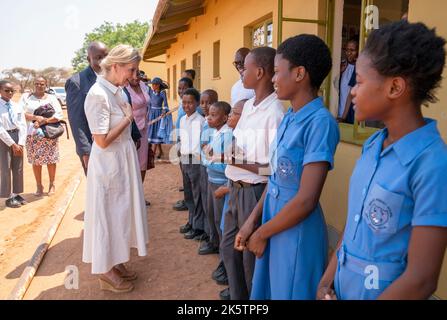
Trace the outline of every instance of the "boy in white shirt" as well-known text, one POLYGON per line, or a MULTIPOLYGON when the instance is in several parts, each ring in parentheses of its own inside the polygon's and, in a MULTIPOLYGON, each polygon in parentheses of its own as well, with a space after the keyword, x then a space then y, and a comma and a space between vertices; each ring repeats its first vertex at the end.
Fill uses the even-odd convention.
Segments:
POLYGON ((284 116, 284 109, 282 104, 278 99, 273 86, 272 80, 274 73, 274 61, 276 50, 268 47, 254 48, 247 56, 244 63, 243 82, 246 89, 254 89, 256 96, 245 103, 241 117, 233 133, 235 138, 235 151, 243 155, 232 159, 231 165, 227 165, 225 173, 230 182, 230 193, 229 208, 225 216, 224 232, 221 247, 223 251, 224 262, 228 276, 230 291, 230 299, 235 300, 249 300, 255 261, 255 257, 250 251, 240 252, 234 249, 234 243, 236 235, 256 205, 264 190, 268 179, 269 155, 270 146, 275 140, 277 129, 284 116))
POLYGON ((7 198, 5 203, 7 207, 18 208, 27 203, 19 194, 23 192, 23 152, 26 139, 26 122, 24 112, 11 100, 14 94, 14 90, 12 84, 7 81, 0 81, 0 93, 1 97, 0 102, 0 197, 7 198), (12 184, 11 181, 11 173, 12 175, 12 184))
POLYGON ((201 133, 205 118, 197 112, 197 107, 200 102, 200 94, 196 89, 190 88, 185 91, 182 97, 182 104, 186 115, 181 118, 179 127, 180 145, 180 155, 184 179, 184 187, 185 201, 189 211, 189 219, 186 225, 181 227, 181 229, 190 229, 185 234, 184 239, 193 239, 204 234, 204 227, 205 217, 201 198, 200 173, 200 161, 201 147, 200 143, 201 133))

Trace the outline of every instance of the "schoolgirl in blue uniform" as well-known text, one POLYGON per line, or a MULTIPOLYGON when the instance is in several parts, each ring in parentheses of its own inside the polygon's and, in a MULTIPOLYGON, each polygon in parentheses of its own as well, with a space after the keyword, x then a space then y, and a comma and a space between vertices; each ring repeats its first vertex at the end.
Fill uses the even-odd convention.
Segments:
POLYGON ((279 127, 271 161, 272 173, 263 196, 236 238, 235 248, 240 249, 246 247, 257 256, 250 299, 314 299, 319 281, 325 269, 327 258, 327 239, 326 226, 319 199, 328 171, 333 168, 334 156, 339 139, 339 130, 335 119, 325 107, 322 98, 318 96, 319 88, 331 69, 332 63, 329 49, 321 39, 313 35, 301 35, 288 39, 279 46, 275 60, 275 75, 273 79, 279 99, 291 101, 291 107, 279 127), (255 231, 256 221, 262 213, 262 225, 255 231))
POLYGON ((420 105, 436 101, 434 91, 440 84, 445 63, 445 41, 421 23, 416 24, 400 21, 371 32, 364 50, 357 62, 357 83, 352 92, 356 116, 359 121, 374 120, 383 121, 385 128, 372 136, 365 142, 362 154, 355 167, 350 182, 348 213, 347 221, 343 236, 319 285, 317 299, 347 299, 352 300, 375 299, 428 299, 436 289, 447 241, 447 148, 438 131, 436 121, 423 117, 420 105))
MULTIPOLYGON (((161 158, 163 154, 161 144, 168 144, 172 143, 171 134, 173 127, 172 115, 169 114, 161 119, 161 120, 150 125, 148 129, 148 140, 149 144, 154 145, 154 155, 158 148, 159 152, 158 158, 161 158)), ((152 89, 149 89, 150 104, 150 108, 148 122, 152 121, 162 115, 165 115, 169 110, 166 91, 167 85, 159 78, 157 77, 151 80, 152 89)))

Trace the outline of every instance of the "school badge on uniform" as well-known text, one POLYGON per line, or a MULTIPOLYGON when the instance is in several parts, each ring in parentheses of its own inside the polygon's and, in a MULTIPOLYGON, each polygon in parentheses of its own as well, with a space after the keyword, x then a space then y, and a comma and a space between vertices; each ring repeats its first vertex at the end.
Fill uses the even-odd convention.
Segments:
POLYGON ((283 156, 279 158, 277 162, 278 166, 277 167, 277 173, 280 177, 285 178, 286 178, 294 174, 294 167, 292 161, 288 158, 283 156))
POLYGON ((392 212, 390 208, 386 203, 381 200, 376 198, 369 203, 368 208, 366 214, 368 222, 372 229, 376 231, 382 230, 387 228, 388 224, 392 217, 392 212))

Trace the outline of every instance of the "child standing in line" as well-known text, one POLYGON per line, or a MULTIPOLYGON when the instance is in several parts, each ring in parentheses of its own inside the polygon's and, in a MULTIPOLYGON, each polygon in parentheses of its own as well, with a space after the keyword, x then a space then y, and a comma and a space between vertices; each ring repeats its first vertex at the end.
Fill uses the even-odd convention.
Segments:
MULTIPOLYGON (((224 143, 223 147, 225 159, 224 163, 225 169, 228 158, 228 154, 231 154, 231 150, 233 142, 233 131, 236 127, 241 116, 244 105, 247 100, 241 100, 237 102, 231 110, 228 116, 227 124, 229 131, 224 134, 224 143)), ((214 192, 215 201, 223 201, 223 206, 221 214, 220 223, 218 227, 221 237, 219 246, 222 247, 222 236, 224 228, 225 214, 228 209, 228 205, 230 188, 228 179, 226 179, 226 183, 217 188, 214 192)), ((228 284, 228 279, 226 269, 223 260, 223 254, 221 254, 221 261, 216 269, 212 274, 212 279, 216 281, 219 284, 228 284)), ((220 298, 223 300, 230 300, 230 294, 229 289, 228 287, 219 293, 220 298)))
MULTIPOLYGON (((227 179, 225 175, 225 170, 226 166, 224 162, 225 154, 225 150, 229 150, 228 146, 231 146, 232 133, 230 128, 226 124, 231 107, 228 103, 221 101, 213 104, 210 109, 208 120, 209 127, 213 129, 214 133, 212 138, 208 145, 204 147, 203 153, 207 161, 208 185, 208 219, 210 227, 210 239, 209 243, 211 248, 218 252, 222 237, 222 233, 220 227, 224 202, 224 197, 215 197, 216 190, 227 184, 227 179)), ((228 284, 226 273, 215 279, 218 284, 224 285, 228 284)), ((222 264, 222 252, 220 252, 221 259, 222 264)))
POLYGON ((336 252, 320 282, 317 299, 363 300, 370 299, 396 299, 400 300, 427 299, 435 292, 447 243, 447 148, 441 137, 434 120, 422 117, 421 105, 436 101, 434 91, 440 84, 445 63, 445 40, 423 24, 400 21, 382 27, 369 35, 365 48, 357 62, 357 83, 352 92, 356 120, 361 121, 370 120, 383 121, 386 127, 372 136, 365 142, 361 157, 357 162, 350 181, 348 212, 346 226, 336 252))
MULTIPOLYGON (((201 160, 201 180, 200 184, 201 186, 202 204, 204 212, 204 216, 205 234, 194 240, 203 241, 198 251, 199 255, 213 254, 218 253, 218 247, 214 246, 213 245, 217 236, 214 231, 211 224, 209 222, 209 214, 208 191, 208 183, 207 162, 202 153, 201 160)), ((200 99, 200 106, 204 113, 205 117, 205 121, 202 129, 201 138, 201 150, 210 143, 212 137, 216 129, 209 127, 207 120, 209 113, 210 106, 214 103, 218 101, 218 96, 217 92, 211 89, 209 89, 202 92, 200 99)))
POLYGON ((319 200, 328 171, 333 168, 335 151, 339 140, 339 132, 337 122, 324 105, 323 99, 317 95, 321 85, 331 70, 332 64, 330 51, 325 42, 315 35, 300 35, 286 40, 279 46, 275 60, 275 74, 273 80, 279 100, 291 100, 291 107, 285 116, 279 127, 271 156, 272 175, 269 177, 268 184, 261 198, 237 236, 235 246, 240 250, 247 248, 257 256, 251 299, 274 299, 287 300, 315 298, 317 286, 326 265, 327 255, 327 241, 326 226, 319 200), (257 222, 262 215, 262 225, 257 229, 257 222))
MULTIPOLYGON (((202 128, 205 121, 204 117, 197 112, 197 107, 200 101, 200 93, 196 90, 192 88, 185 91, 182 98, 182 104, 186 115, 181 118, 180 123, 180 153, 182 169, 184 177, 184 185, 185 201, 189 211, 189 217, 187 225, 191 226, 189 231, 184 234, 184 239, 192 239, 204 235, 204 213, 202 205, 200 178, 200 154, 201 156, 200 141, 202 128)), ((183 226, 181 229, 187 227, 183 226)))
POLYGON ((23 191, 23 152, 26 139, 27 130, 26 126, 25 113, 18 105, 12 102, 12 98, 14 94, 14 89, 12 83, 4 80, 0 82, 0 177, 0 197, 8 199, 5 202, 6 206, 12 208, 18 208, 28 203, 20 195, 23 191))
MULTIPOLYGON (((166 92, 167 86, 160 78, 156 77, 151 81, 152 89, 149 90, 150 104, 149 117, 148 121, 152 121, 162 115, 165 115, 169 110, 166 92)), ((148 129, 148 140, 149 144, 154 145, 153 151, 155 156, 158 148, 159 152, 158 156, 159 160, 163 155, 162 144, 169 143, 172 127, 172 116, 164 117, 163 119, 150 125, 148 129)))
POLYGON ((255 90, 255 97, 246 102, 239 122, 233 133, 236 140, 234 156, 231 162, 226 168, 225 173, 230 182, 230 193, 229 208, 225 215, 225 226, 222 243, 223 256, 229 282, 231 300, 245 300, 249 298, 252 285, 252 279, 255 261, 255 256, 249 251, 240 252, 235 249, 235 238, 240 229, 256 205, 264 191, 267 181, 270 147, 274 141, 277 129, 284 116, 284 110, 282 104, 278 99, 271 80, 274 74, 274 61, 276 50, 268 47, 260 47, 252 50, 245 59, 243 77, 244 88, 255 90))
MULTIPOLYGON (((186 114, 182 106, 182 101, 183 93, 188 89, 193 87, 193 81, 189 78, 181 78, 178 82, 177 92, 180 99, 180 102, 177 113, 177 117, 175 125, 175 135, 178 143, 180 138, 179 132, 180 122, 181 118, 186 114)), ((179 200, 174 204, 173 209, 177 211, 187 211, 188 209, 184 199, 179 200)), ((185 233, 191 230, 192 227, 188 223, 180 228, 180 233, 185 233)), ((180 169, 182 173, 182 186, 179 190, 180 192, 184 192, 184 178, 182 170, 182 166, 180 163, 180 169)))

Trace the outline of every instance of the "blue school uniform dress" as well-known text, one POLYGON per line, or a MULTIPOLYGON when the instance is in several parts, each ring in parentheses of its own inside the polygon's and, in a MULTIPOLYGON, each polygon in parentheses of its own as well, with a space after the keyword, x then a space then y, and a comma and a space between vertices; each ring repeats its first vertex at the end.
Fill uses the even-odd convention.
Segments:
MULTIPOLYGON (((325 270, 327 259, 327 234, 325 220, 319 204, 304 221, 270 238, 263 256, 256 261, 251 298, 256 300, 273 299, 315 299, 318 284, 325 270)), ((333 168, 334 156, 339 139, 338 125, 333 117, 325 107, 321 98, 316 98, 297 112, 289 109, 278 129, 276 145, 272 147, 272 158, 271 162, 272 174, 269 178, 263 210, 262 224, 264 224, 273 218, 299 191, 302 172, 305 165, 316 162, 327 162, 333 168)))
MULTIPOLYGON (((161 120, 149 126, 148 131, 148 142, 152 144, 164 144, 171 143, 171 134, 173 127, 172 115, 169 115, 161 120)), ((163 112, 167 112, 169 111, 166 93, 164 90, 159 93, 157 93, 151 89, 149 91, 150 101, 149 122, 161 116, 163 112)))
POLYGON ((405 271, 407 264, 408 247, 413 227, 420 226, 430 226, 447 227, 447 148, 436 127, 436 121, 426 118, 426 125, 408 134, 382 151, 383 143, 388 134, 387 129, 383 129, 375 134, 365 143, 361 157, 357 162, 350 181, 348 216, 341 247, 337 252, 338 264, 334 282, 337 299, 361 300, 375 299, 394 281, 405 271))

